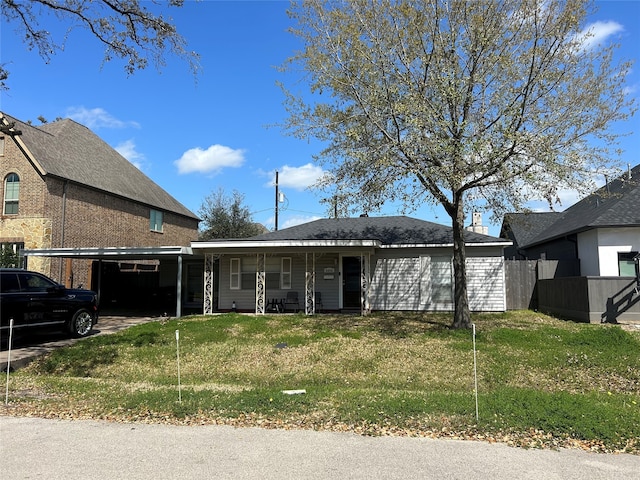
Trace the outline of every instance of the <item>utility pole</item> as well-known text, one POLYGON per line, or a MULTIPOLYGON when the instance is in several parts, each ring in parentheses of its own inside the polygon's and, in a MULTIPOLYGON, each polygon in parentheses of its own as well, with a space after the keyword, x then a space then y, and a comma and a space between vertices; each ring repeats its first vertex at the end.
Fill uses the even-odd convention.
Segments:
POLYGON ((279 173, 276 169, 275 176, 275 231, 279 230, 278 229, 278 216, 279 204, 278 206, 279 200, 279 192, 278 177, 279 173))

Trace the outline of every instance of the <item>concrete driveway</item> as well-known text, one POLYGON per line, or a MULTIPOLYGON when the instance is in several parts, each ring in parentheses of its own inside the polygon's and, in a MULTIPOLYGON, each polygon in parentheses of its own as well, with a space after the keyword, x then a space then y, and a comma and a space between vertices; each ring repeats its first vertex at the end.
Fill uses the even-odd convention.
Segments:
MULTIPOLYGON (((37 357, 59 347, 69 345, 82 340, 68 337, 67 333, 49 330, 37 332, 16 332, 10 358, 10 365, 12 369, 21 368, 37 357)), ((113 333, 137 324, 161 320, 163 317, 135 316, 108 316, 101 316, 90 336, 113 333)), ((0 371, 5 371, 9 360, 6 345, 5 338, 2 343, 2 351, 0 351, 0 371)))

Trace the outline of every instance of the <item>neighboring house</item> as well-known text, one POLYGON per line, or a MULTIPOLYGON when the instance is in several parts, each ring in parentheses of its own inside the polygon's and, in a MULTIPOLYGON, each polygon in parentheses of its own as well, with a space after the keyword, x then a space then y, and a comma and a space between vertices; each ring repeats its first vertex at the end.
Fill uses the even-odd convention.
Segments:
MULTIPOLYGON (((173 245, 186 245, 197 238, 199 220, 196 216, 86 127, 68 119, 61 120, 37 126, 32 126, 0 112, 0 197, 3 203, 0 215, 0 243, 15 250, 24 249, 33 251, 106 247, 159 247, 173 245)), ((95 288, 91 261, 60 256, 29 257, 28 268, 40 271, 67 285, 73 283, 95 288)))
POLYGON ((562 212, 505 215, 500 236, 513 240, 514 246, 505 250, 505 258, 561 260, 579 260, 581 276, 635 276, 635 268, 633 258, 640 250, 640 164, 623 175, 562 212))
POLYGON ((640 252, 640 164, 562 212, 505 215, 500 236, 513 240, 513 247, 505 250, 505 258, 512 259, 558 261, 555 277, 566 277, 573 274, 572 279, 538 277, 537 291, 539 308, 550 313, 575 319, 594 322, 628 319, 640 319, 640 292, 637 285, 638 252, 640 252), (578 274, 564 273, 577 270, 578 274), (577 268, 571 268, 571 263, 577 264, 577 268))
MULTIPOLYGON (((205 256, 205 287, 204 312, 235 309, 263 313, 280 308, 303 311, 309 314, 319 311, 354 311, 365 312, 370 310, 425 311, 451 311, 454 307, 453 299, 452 228, 403 216, 324 219, 246 239, 192 242, 192 253, 205 256)), ((470 307, 474 311, 505 311, 505 291, 503 251, 512 242, 468 231, 465 235, 467 260, 467 278, 470 307)))
POLYGON ((526 245, 541 232, 550 226, 562 216, 562 212, 545 212, 543 213, 534 212, 530 213, 511 213, 504 216, 500 237, 508 239, 514 242, 512 246, 505 248, 504 255, 506 259, 518 260, 531 259, 531 257, 538 255, 546 256, 546 252, 536 252, 524 250, 523 246, 526 245))

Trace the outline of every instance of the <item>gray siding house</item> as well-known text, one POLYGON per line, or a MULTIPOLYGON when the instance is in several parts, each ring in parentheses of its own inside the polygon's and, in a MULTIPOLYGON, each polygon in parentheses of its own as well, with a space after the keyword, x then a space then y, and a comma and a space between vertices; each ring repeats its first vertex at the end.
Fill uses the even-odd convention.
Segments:
MULTIPOLYGON (((271 311, 303 311, 309 315, 319 311, 351 311, 365 313, 372 310, 403 311, 452 311, 453 305, 452 228, 404 216, 324 219, 246 239, 199 242, 190 243, 194 253, 205 257, 205 284, 204 313, 233 310, 252 311, 259 314, 271 311)), ((512 242, 466 230, 467 273, 470 305, 473 311, 502 311, 506 310, 503 250, 512 242)))

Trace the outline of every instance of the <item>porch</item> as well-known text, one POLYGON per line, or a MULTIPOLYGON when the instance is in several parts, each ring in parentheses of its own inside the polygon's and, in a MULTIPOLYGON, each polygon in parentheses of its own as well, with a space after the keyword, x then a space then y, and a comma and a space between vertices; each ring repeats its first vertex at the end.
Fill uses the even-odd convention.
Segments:
POLYGON ((204 253, 204 296, 203 313, 208 314, 217 311, 233 311, 252 312, 258 315, 268 313, 304 312, 307 316, 322 312, 350 311, 365 314, 370 311, 368 295, 370 282, 371 251, 351 252, 293 251, 278 252, 269 251, 253 252, 204 253))

